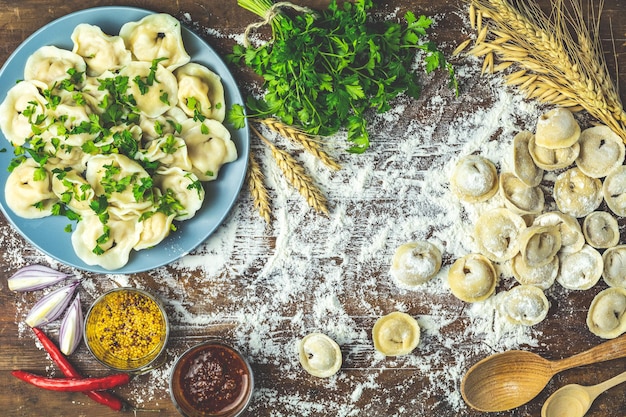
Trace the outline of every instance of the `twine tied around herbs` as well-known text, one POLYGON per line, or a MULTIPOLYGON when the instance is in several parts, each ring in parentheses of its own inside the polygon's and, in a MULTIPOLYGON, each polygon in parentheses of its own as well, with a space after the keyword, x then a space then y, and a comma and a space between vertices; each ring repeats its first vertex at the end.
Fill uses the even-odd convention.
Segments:
POLYGON ((281 1, 283 2, 278 2, 272 5, 272 7, 268 9, 262 21, 256 22, 248 25, 244 32, 244 36, 243 43, 246 48, 250 46, 250 40, 249 38, 250 32, 266 25, 270 24, 275 17, 281 13, 282 13, 280 9, 285 8, 290 8, 298 12, 303 13, 307 13, 316 14, 313 10, 307 7, 297 5, 287 1, 281 1))

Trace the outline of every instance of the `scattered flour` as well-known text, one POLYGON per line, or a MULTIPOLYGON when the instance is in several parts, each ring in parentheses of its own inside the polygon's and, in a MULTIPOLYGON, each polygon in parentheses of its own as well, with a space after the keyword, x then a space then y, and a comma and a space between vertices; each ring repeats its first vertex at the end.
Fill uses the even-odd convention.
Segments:
MULTIPOLYGON (((514 135, 522 129, 532 130, 541 109, 502 85, 502 79, 479 76, 479 62, 469 59, 456 64, 462 90, 458 99, 445 87, 446 79, 426 77, 423 98, 416 102, 400 96, 388 114, 371 116, 372 148, 360 156, 343 153, 344 137, 330 138, 333 152, 344 168, 332 173, 308 154, 299 155, 327 196, 331 206, 328 218, 314 214, 284 179, 265 148, 254 142, 251 149, 260 157, 271 191, 274 221, 268 228, 255 212, 245 189, 224 224, 202 245, 181 260, 149 273, 167 306, 175 333, 188 334, 190 346, 208 333, 228 339, 241 349, 260 373, 249 415, 298 416, 330 415, 343 416, 413 416, 417 415, 462 416, 469 412, 459 393, 460 378, 474 361, 495 351, 537 345, 537 332, 530 328, 510 325, 497 314, 497 296, 482 303, 467 305, 452 297, 444 279, 453 260, 473 250, 472 225, 480 212, 498 201, 475 206, 460 204, 447 185, 454 165, 464 155, 478 153, 503 167, 514 135), (444 267, 433 280, 413 291, 396 287, 388 272, 393 253, 399 245, 415 239, 428 240, 438 246, 444 255, 444 267), (374 351, 369 334, 375 319, 396 309, 416 316, 423 333, 420 345, 411 355, 388 359, 374 351), (338 376, 325 380, 312 380, 300 367, 296 352, 297 340, 313 331, 326 333, 341 345, 345 363, 338 376), (269 365, 277 367, 281 372, 262 375, 269 365), (403 405, 389 399, 396 395, 406 399, 403 405)), ((7 227, 0 236, 4 262, 16 267, 37 262, 56 264, 23 244, 7 227)), ((149 374, 147 388, 135 388, 133 402, 168 401, 167 383, 171 362, 149 374)), ((112 283, 90 275, 84 281, 83 290, 93 297, 112 283)), ((113 275, 116 284, 144 286, 139 278, 113 275)), ((28 307, 28 302, 18 301, 18 322, 28 307)), ((289 148, 269 131, 263 133, 289 148)), ((170 349, 171 358, 182 352, 170 349)), ((209 30, 209 36, 226 36, 209 30)), ((241 35, 227 35, 240 42, 241 35)))

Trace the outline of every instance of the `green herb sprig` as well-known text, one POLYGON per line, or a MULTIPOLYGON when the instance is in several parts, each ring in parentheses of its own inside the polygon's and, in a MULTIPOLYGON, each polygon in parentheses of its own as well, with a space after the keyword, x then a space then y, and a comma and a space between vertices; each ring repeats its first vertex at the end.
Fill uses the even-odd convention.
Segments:
MULTIPOLYGON (((442 68, 448 71, 451 86, 458 95, 458 86, 453 68, 433 42, 426 40, 427 30, 433 22, 428 18, 407 11, 404 24, 391 21, 373 22, 367 13, 373 6, 372 0, 357 0, 353 3, 345 1, 340 8, 335 0, 331 0, 327 9, 319 13, 299 13, 292 16, 278 12, 269 22, 273 32, 273 40, 259 47, 236 45, 228 58, 231 62, 243 63, 263 77, 266 92, 263 98, 249 98, 246 104, 248 112, 241 106, 233 106, 229 113, 229 120, 236 126, 243 126, 244 117, 277 117, 286 124, 297 126, 305 132, 314 135, 329 136, 344 128, 351 143, 350 152, 361 153, 370 147, 365 113, 369 108, 381 113, 391 109, 391 100, 403 93, 416 99, 421 94, 419 75, 413 70, 417 52, 420 51, 426 73, 442 68)), ((263 17, 275 7, 271 0, 238 0, 239 5, 263 17)))

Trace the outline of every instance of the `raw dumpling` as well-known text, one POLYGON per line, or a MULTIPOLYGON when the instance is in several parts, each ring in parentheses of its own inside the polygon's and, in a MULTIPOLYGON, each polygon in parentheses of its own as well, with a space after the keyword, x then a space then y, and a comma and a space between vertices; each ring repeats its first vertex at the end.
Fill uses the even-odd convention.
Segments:
POLYGON ((493 294, 495 290, 498 276, 493 265, 489 259, 482 255, 478 254, 469 254, 457 260, 456 260, 449 270, 448 275, 448 283, 453 294, 462 301, 469 302, 477 302, 485 300, 493 294))
POLYGON ((202 181, 208 181, 217 179, 220 168, 226 163, 231 162, 237 159, 237 150, 229 132, 220 122, 210 119, 206 119, 202 122, 198 122, 191 119, 182 123, 182 129, 181 136, 185 141, 187 145, 189 157, 192 163, 192 172, 202 181))
POLYGON ((623 165, 618 167, 606 176, 603 183, 603 195, 609 209, 615 214, 621 217, 626 217, 626 166, 623 165))
POLYGON ((587 318, 587 324, 590 331, 594 334, 605 339, 612 339, 617 337, 626 332, 626 289, 622 288, 609 288, 602 291, 595 296, 589 308, 587 318))
POLYGON ((472 203, 484 201, 493 196, 498 191, 498 177, 495 165, 487 159, 478 155, 470 155, 461 159, 457 164, 452 175, 450 183, 452 190, 460 200, 472 203))
POLYGON ((409 354, 416 348, 420 340, 420 328, 416 320, 408 314, 400 312, 393 312, 385 316, 379 318, 373 326, 372 333, 374 348, 379 352, 386 356, 397 356, 409 354))
POLYGON ((508 290, 503 296, 500 307, 506 318, 512 323, 528 326, 532 326, 537 324, 544 320, 550 308, 550 304, 541 288, 531 285, 519 285, 508 290))
POLYGON ((126 49, 123 38, 116 36, 111 36, 104 33, 100 27, 93 25, 83 23, 76 26, 73 31, 71 37, 74 44, 72 51, 82 57, 87 65, 86 71, 88 76, 95 77, 102 75, 105 71, 118 69, 128 64, 132 58, 130 51, 126 49))
POLYGON ((475 225, 474 233, 474 237, 481 253, 494 262, 502 262, 513 258, 519 251, 519 234, 527 227, 522 217, 505 208, 498 208, 483 213, 478 219, 475 225))
POLYGON ((619 241, 620 237, 618 222, 610 213, 603 211, 594 211, 585 217, 582 229, 586 240, 589 245, 597 249, 605 249, 617 245, 619 241))
POLYGON ((48 45, 40 48, 31 55, 29 57, 26 62, 24 72, 24 80, 30 81, 35 80, 45 83, 49 87, 62 80, 70 77, 67 71, 74 70, 80 73, 85 72, 86 68, 85 62, 81 56, 68 50, 48 45))
POLYGON ((174 73, 178 81, 178 106, 190 117, 195 117, 197 112, 208 118, 223 122, 226 114, 226 109, 223 86, 219 76, 204 66, 196 63, 188 63, 177 69, 174 73))
POLYGON ((562 212, 578 218, 586 216, 598 208, 601 203, 603 198, 602 187, 602 183, 599 179, 589 177, 577 168, 572 168, 558 175, 554 184, 553 195, 558 208, 562 212))
POLYGON ((593 178, 601 178, 606 176, 614 169, 622 165, 624 161, 626 150, 622 139, 607 126, 602 125, 586 129, 582 133, 579 140, 580 146, 580 152, 576 162, 577 167, 586 175, 593 178))
POLYGON ((571 111, 565 108, 555 108, 541 115, 538 119, 535 134, 535 141, 537 145, 550 149, 559 149, 571 147, 579 140, 581 130, 571 111))
POLYGON ((439 272, 442 262, 442 258, 440 250, 430 242, 422 241, 417 241, 404 244, 398 247, 393 257, 390 273, 395 280, 402 286, 409 288, 413 288, 427 282, 439 272))
POLYGON ((178 86, 175 76, 160 63, 156 64, 156 70, 153 70, 151 63, 147 62, 137 62, 135 61, 124 67, 120 72, 120 76, 126 76, 129 78, 127 94, 132 95, 140 112, 147 117, 153 118, 161 115, 177 104, 177 99, 178 86), (150 81, 153 71, 155 79, 153 82, 150 81))
POLYGON ((8 207, 19 216, 28 219, 42 218, 51 215, 53 206, 58 200, 52 189, 50 174, 31 158, 29 158, 13 169, 13 170, 8 176, 5 187, 5 197, 8 207))
POLYGON ((322 378, 333 376, 338 372, 342 364, 342 356, 340 348, 336 342, 326 335, 321 333, 311 333, 304 337, 299 344, 299 359, 302 366, 308 373, 314 376, 322 378))
POLYGON ((126 46, 138 60, 150 63, 156 59, 167 58, 160 63, 166 68, 171 71, 189 62, 190 58, 184 47, 180 22, 175 18, 168 14, 161 13, 149 15, 136 22, 128 22, 121 27, 119 34, 124 40, 126 46))
POLYGON ((512 211, 518 214, 538 214, 543 210, 544 204, 544 195, 542 190, 538 186, 530 187, 518 178, 513 173, 502 173, 500 176, 499 187, 501 196, 504 198, 505 206, 512 211))
POLYGON ((533 222, 533 225, 540 226, 557 226, 561 235, 561 253, 570 253, 579 251, 585 243, 585 238, 578 220, 572 216, 558 211, 551 212, 547 212, 537 216, 533 222))
POLYGON ((537 166, 547 171, 553 171, 559 169, 565 168, 574 163, 580 152, 580 144, 577 142, 570 147, 558 149, 551 149, 540 146, 535 143, 535 138, 534 136, 529 139, 529 151, 533 160, 537 166))
POLYGON ((551 287, 554 283, 558 274, 559 268, 559 260, 558 256, 554 256, 550 262, 544 265, 537 267, 530 266, 526 264, 521 254, 517 254, 512 261, 512 272, 514 277, 520 284, 527 285, 532 285, 545 290, 551 287))
POLYGON ((619 287, 626 288, 626 245, 618 245, 608 249, 602 254, 603 264, 603 272, 602 276, 604 281, 611 287, 619 287))
POLYGON ((11 87, 4 100, 0 105, 0 128, 8 141, 14 146, 21 146, 25 144, 26 140, 32 137, 34 133, 33 126, 43 129, 43 124, 45 121, 47 102, 42 93, 47 87, 42 83, 38 81, 22 81, 11 87))
POLYGON ((515 136, 513 140, 513 172, 523 183, 530 187, 536 187, 541 183, 543 176, 543 170, 536 165, 529 151, 529 143, 534 134, 528 131, 522 131, 515 136))
POLYGON ((561 236, 557 226, 531 226, 520 232, 519 241, 520 252, 523 262, 528 266, 537 268, 550 263, 561 247, 561 236))
POLYGON ((572 290, 586 290, 594 286, 599 280, 603 272, 603 262, 601 254, 595 249, 588 245, 584 245, 580 251, 574 253, 564 254, 559 254, 560 268, 557 280, 563 287, 572 290))

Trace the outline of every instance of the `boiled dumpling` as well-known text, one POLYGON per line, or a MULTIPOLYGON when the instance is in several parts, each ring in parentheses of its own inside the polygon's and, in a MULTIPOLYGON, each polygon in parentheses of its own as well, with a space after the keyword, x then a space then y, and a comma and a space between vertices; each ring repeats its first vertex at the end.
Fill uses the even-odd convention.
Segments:
POLYGON ((69 171, 63 171, 55 173, 52 178, 52 188, 56 196, 69 208, 80 215, 93 214, 93 210, 91 206, 95 196, 95 192, 93 188, 81 174, 73 169, 69 171))
POLYGON ((120 76, 127 76, 129 80, 127 94, 132 95, 141 114, 153 118, 161 115, 177 104, 178 96, 177 98, 178 86, 175 76, 160 63, 156 64, 156 69, 148 62, 132 62, 120 71, 120 76), (155 81, 150 81, 153 71, 154 72, 155 81))
POLYGON ((494 293, 498 279, 494 266, 489 259, 482 255, 478 254, 469 254, 455 261, 448 271, 448 284, 454 296, 465 302, 477 302, 485 300, 494 293))
POLYGON ((98 265, 108 270, 112 270, 120 268, 128 263, 130 253, 139 240, 142 227, 136 218, 129 220, 122 220, 110 215, 105 226, 97 214, 83 216, 77 224, 76 228, 71 237, 73 248, 79 258, 89 265, 98 265))
POLYGON ((561 212, 566 213, 578 218, 586 216, 598 208, 601 203, 603 198, 602 189, 602 183, 599 179, 589 177, 577 168, 571 168, 558 176, 554 184, 553 195, 558 208, 561 212))
POLYGON ((47 87, 42 83, 38 81, 20 81, 8 91, 4 100, 0 105, 0 128, 8 141, 14 146, 20 146, 24 145, 27 139, 31 138, 34 134, 34 126, 42 129, 45 122, 48 101, 43 97, 42 93, 47 87))
POLYGON ((452 190, 460 200, 473 203, 487 200, 497 192, 498 188, 498 177, 495 165, 487 159, 478 155, 470 155, 461 159, 457 164, 452 175, 450 183, 452 190))
POLYGON ((533 222, 533 225, 540 226, 557 226, 561 235, 561 247, 560 252, 565 253, 570 253, 579 251, 585 243, 585 238, 578 220, 572 216, 558 211, 544 213, 536 217, 533 222))
POLYGON ((87 65, 86 71, 88 76, 95 77, 102 75, 106 70, 116 70, 130 63, 132 57, 130 51, 126 49, 123 38, 116 36, 112 36, 104 33, 99 26, 83 23, 76 26, 72 33, 71 38, 74 44, 72 51, 82 57, 87 65))
POLYGON ((223 123, 226 113, 226 109, 223 85, 219 76, 204 66, 196 63, 188 63, 174 71, 174 73, 178 81, 178 106, 190 117, 195 117, 197 112, 204 116, 218 121, 223 123))
POLYGON ((405 313, 399 312, 393 312, 385 316, 379 318, 373 326, 372 333, 374 348, 379 352, 386 356, 397 356, 409 354, 416 348, 420 340, 420 328, 416 320, 411 316, 405 313))
POLYGON ((124 40, 127 48, 133 53, 137 60, 151 63, 153 60, 165 58, 161 63, 165 68, 172 71, 190 61, 190 57, 186 51, 183 42, 180 22, 175 18, 168 14, 161 13, 149 15, 136 22, 128 22, 121 27, 119 34, 124 40))
POLYGON ((624 165, 618 167, 606 176, 603 183, 603 195, 609 209, 618 216, 626 217, 626 166, 624 165))
POLYGON ((551 261, 539 267, 528 266, 520 253, 513 258, 511 265, 513 276, 520 284, 527 285, 533 285, 542 289, 545 290, 551 287, 554 283, 558 274, 559 268, 559 260, 558 256, 554 256, 551 261))
POLYGON ((537 166, 547 171, 553 171, 559 169, 565 168, 574 163, 580 152, 580 144, 577 142, 570 147, 557 149, 551 149, 540 146, 535 143, 535 138, 534 136, 529 139, 529 151, 533 160, 537 166))
POLYGON ((626 332, 626 289, 622 288, 608 288, 598 293, 594 298, 589 308, 587 316, 587 324, 590 331, 594 334, 602 338, 607 339, 615 338, 626 332))
POLYGON ((624 161, 626 150, 622 139, 607 126, 602 125, 586 129, 582 133, 579 140, 580 146, 580 152, 576 162, 577 167, 586 175, 593 178, 601 178, 606 176, 614 169, 622 165, 624 161))
POLYGON ((51 215, 53 206, 58 200, 52 189, 50 174, 30 157, 12 170, 7 179, 5 187, 5 197, 8 207, 19 216, 28 219, 42 218, 51 215))
POLYGON ((617 221, 610 213, 602 211, 594 211, 585 217, 582 229, 587 242, 591 246, 598 249, 605 249, 617 245, 620 238, 619 226, 617 221))
POLYGON ((177 210, 175 220, 186 220, 192 218, 202 206, 204 199, 205 191, 197 177, 193 173, 185 171, 177 167, 168 167, 170 168, 160 169, 154 177, 154 185, 158 187, 164 196, 169 196, 175 199, 181 207, 177 210))
POLYGON ((505 261, 513 258, 519 251, 519 234, 527 227, 522 217, 505 208, 498 209, 493 209, 482 214, 478 219, 475 225, 474 233, 474 237, 481 253, 491 260, 497 262, 505 261))
POLYGON ((29 57, 26 62, 24 72, 24 80, 30 81, 35 80, 45 83, 48 87, 52 87, 56 83, 70 77, 67 71, 74 70, 79 73, 85 72, 86 68, 85 62, 81 56, 71 51, 48 45, 40 48, 31 55, 29 57))
POLYGON ((202 122, 194 121, 193 119, 189 119, 182 123, 182 129, 181 136, 187 145, 189 157, 192 163, 192 172, 202 181, 208 181, 217 179, 220 168, 226 163, 234 161, 237 157, 237 150, 235 145, 231 138, 230 132, 218 121, 210 119, 206 119, 202 122))
POLYGON ((532 326, 537 324, 544 320, 550 308, 550 304, 542 289, 532 285, 520 285, 512 288, 506 292, 501 300, 500 308, 506 318, 512 323, 528 326, 532 326))
POLYGON ((145 142, 145 149, 140 150, 134 158, 141 161, 157 162, 169 166, 175 166, 187 171, 191 171, 192 165, 185 141, 181 138, 177 137, 172 134, 168 134, 164 136, 145 142))
POLYGON ((424 241, 417 241, 404 244, 397 248, 393 257, 390 273, 395 280, 402 286, 409 288, 413 288, 427 282, 439 272, 442 262, 441 252, 434 244, 424 241))
POLYGON ((134 245, 133 249, 138 250, 147 249, 155 246, 164 240, 172 230, 172 221, 174 220, 175 214, 167 214, 158 211, 153 213, 152 213, 146 218, 141 220, 142 227, 138 242, 134 245))
POLYGON ((603 264, 603 272, 602 276, 604 281, 611 287, 619 287, 626 288, 626 245, 618 245, 608 249, 602 254, 603 264))
POLYGON ((559 254, 560 268, 557 280, 563 287, 572 290, 586 290, 594 286, 599 280, 603 271, 603 262, 601 254, 595 249, 588 245, 584 245, 580 251, 574 253, 564 254, 559 254))
POLYGON ((543 170, 536 165, 529 151, 529 143, 534 134, 528 131, 522 131, 515 136, 513 140, 513 172, 523 183, 530 187, 536 187, 541 183, 543 176, 543 170))
POLYGON ((531 226, 520 232, 519 240, 520 252, 523 262, 530 267, 540 267, 550 263, 561 247, 561 236, 557 226, 531 226))
POLYGON ((536 214, 542 212, 544 205, 544 195, 542 190, 538 187, 530 187, 512 173, 502 173, 500 176, 499 187, 501 196, 504 198, 505 206, 512 211, 518 214, 536 214))
POLYGON ((334 375, 338 372, 342 364, 342 356, 340 348, 336 342, 326 335, 321 333, 311 333, 304 337, 299 344, 299 359, 302 366, 308 373, 314 376, 324 378, 334 375))
POLYGON ((555 108, 541 115, 538 119, 535 134, 535 141, 537 145, 550 149, 559 149, 571 147, 579 140, 581 130, 571 111, 565 108, 555 108))

